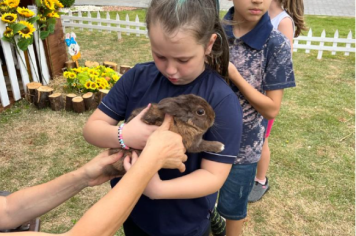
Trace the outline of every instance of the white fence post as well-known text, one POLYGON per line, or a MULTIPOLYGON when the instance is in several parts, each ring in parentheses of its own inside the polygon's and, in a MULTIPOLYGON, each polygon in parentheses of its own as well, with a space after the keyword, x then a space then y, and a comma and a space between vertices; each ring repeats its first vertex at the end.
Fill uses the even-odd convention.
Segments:
MULTIPOLYGON (((352 39, 352 32, 350 31, 347 37, 347 39, 352 39)), ((349 43, 347 43, 346 46, 347 49, 350 49, 351 48, 351 44, 349 43)), ((345 52, 344 56, 345 54, 345 56, 349 56, 349 52, 345 52)))
MULTIPOLYGON (((122 38, 121 31, 118 31, 118 40, 121 40, 122 38)), ((116 21, 120 22, 118 21, 120 21, 120 17, 118 13, 117 13, 116 17, 116 21)), ((120 30, 121 27, 119 22, 117 25, 117 29, 118 27, 120 30)))
MULTIPOLYGON (((72 11, 67 12, 69 13, 69 16, 72 16, 72 11)), ((73 31, 74 27, 71 27, 71 31, 73 31)), ((73 20, 70 20, 70 23, 73 23, 73 20)))
MULTIPOLYGON (((97 19, 101 19, 100 13, 101 12, 97 11, 97 19)), ((101 26, 101 22, 98 22, 98 26, 101 26)), ((100 29, 97 31, 102 32, 102 30, 100 29)))
MULTIPOLYGON (((320 45, 320 50, 318 52, 317 59, 321 59, 322 57, 323 51, 324 41, 320 41, 319 47, 320 45)), ((324 39, 326 34, 325 35, 325 31, 324 29, 321 35, 321 39, 324 39)))
MULTIPOLYGON (((307 36, 309 37, 307 38, 311 38, 312 36, 312 29, 310 29, 307 36)), ((307 47, 308 49, 308 46, 312 45, 311 44, 311 41, 309 41, 311 40, 307 41, 306 46, 307 44, 307 47)), ((306 48, 305 54, 306 53, 310 53, 310 51, 311 50, 307 49, 306 48)))
MULTIPOLYGON (((91 13, 92 12, 88 11, 88 18, 92 18, 91 13)), ((92 25, 92 22, 90 21, 87 23, 90 25, 92 25)), ((92 27, 91 29, 90 27, 89 31, 93 31, 92 27)))
MULTIPOLYGON (((16 54, 18 58, 18 60, 22 82, 24 91, 26 92, 26 86, 29 82, 29 74, 24 53, 22 50, 17 49, 16 52, 16 54)), ((18 37, 15 37, 15 40, 17 44, 18 42, 18 37)))
MULTIPOLYGON (((129 22, 129 17, 127 13, 126 16, 126 22, 129 22)), ((128 25, 125 27, 128 29, 130 29, 130 26, 128 25)), ((127 31, 127 35, 130 35, 129 31, 128 33, 127 31)))
MULTIPOLYGON (((107 20, 111 20, 109 12, 106 13, 106 18, 107 20)), ((107 26, 111 26, 111 23, 107 23, 107 26)), ((107 32, 111 33, 111 30, 110 30, 107 32)))
MULTIPOLYGON (((135 22, 138 23, 139 23, 139 19, 138 15, 136 15, 135 22)), ((139 30, 139 26, 136 26, 136 30, 138 31, 139 30)), ((137 32, 136 36, 138 37, 139 35, 137 32)))
MULTIPOLYGON (((338 30, 336 30, 334 34, 335 43, 334 41, 332 47, 336 49, 337 47, 337 40, 339 36, 338 30)), ((331 54, 334 55, 336 54, 336 52, 334 49, 331 54)))
MULTIPOLYGON (((78 17, 80 17, 81 19, 82 15, 82 13, 79 9, 78 13, 78 17)), ((83 23, 80 19, 78 22, 79 24, 83 24, 83 23)), ((80 30, 83 31, 83 29, 81 26, 80 30)))

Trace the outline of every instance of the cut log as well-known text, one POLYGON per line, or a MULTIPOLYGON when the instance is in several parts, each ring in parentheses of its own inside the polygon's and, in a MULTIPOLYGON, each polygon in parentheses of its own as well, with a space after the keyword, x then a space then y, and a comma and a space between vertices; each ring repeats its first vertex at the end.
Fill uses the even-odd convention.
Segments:
POLYGON ((104 66, 109 67, 116 71, 117 71, 117 63, 106 61, 104 61, 103 64, 104 66))
POLYGON ((95 97, 93 93, 92 92, 88 92, 86 93, 82 96, 84 100, 85 108, 87 110, 93 109, 94 107, 93 108, 94 97, 95 97))
POLYGON ((65 65, 68 71, 69 70, 73 68, 76 68, 77 66, 76 67, 76 62, 71 60, 70 61, 66 61, 65 64, 65 65))
POLYGON ((38 88, 37 89, 35 93, 34 99, 34 103, 35 105, 38 109, 42 109, 47 107, 50 105, 49 96, 50 95, 53 93, 53 88, 46 86, 42 86, 38 88))
POLYGON ((66 95, 66 99, 65 110, 67 111, 71 111, 73 110, 72 99, 77 96, 76 94, 72 93, 66 95))
POLYGON ((64 105, 63 98, 61 93, 54 93, 50 95, 49 94, 50 105, 52 110, 55 111, 59 111, 63 109, 64 105))
POLYGON ((73 110, 78 113, 83 113, 85 111, 85 107, 83 98, 81 96, 77 96, 72 99, 73 110))
POLYGON ((121 64, 119 73, 122 74, 126 73, 128 70, 132 68, 132 67, 126 65, 122 65, 121 64))
POLYGON ((95 67, 99 66, 99 63, 94 61, 86 61, 85 64, 85 66, 90 68, 91 67, 95 67))
POLYGON ((29 83, 25 86, 27 87, 26 96, 27 101, 28 101, 33 104, 35 95, 37 88, 38 88, 43 85, 42 84, 38 82, 32 82, 30 83, 29 83))
POLYGON ((98 104, 100 104, 103 98, 108 94, 109 90, 105 89, 100 89, 99 92, 99 100, 98 104))

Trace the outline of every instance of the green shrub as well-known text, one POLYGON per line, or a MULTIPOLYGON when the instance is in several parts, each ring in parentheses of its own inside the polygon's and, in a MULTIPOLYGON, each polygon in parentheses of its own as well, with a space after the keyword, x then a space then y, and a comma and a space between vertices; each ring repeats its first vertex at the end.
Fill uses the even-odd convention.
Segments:
POLYGON ((64 6, 65 7, 70 7, 74 4, 75 0, 60 0, 60 1, 64 6))

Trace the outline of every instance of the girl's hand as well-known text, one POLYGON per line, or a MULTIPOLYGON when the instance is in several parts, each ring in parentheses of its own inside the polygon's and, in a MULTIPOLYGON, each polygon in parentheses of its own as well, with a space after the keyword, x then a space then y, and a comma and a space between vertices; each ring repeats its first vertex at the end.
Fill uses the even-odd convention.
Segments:
POLYGON ((138 159, 138 157, 137 153, 133 151, 132 153, 132 157, 131 158, 128 156, 125 157, 124 162, 123 164, 126 171, 127 172, 135 163, 138 159))
POLYGON ((159 126, 152 125, 148 125, 141 121, 141 117, 146 113, 149 108, 151 104, 149 104, 146 108, 141 111, 138 115, 125 125, 122 134, 125 145, 131 148, 142 150, 145 146, 148 138, 158 127, 159 126))

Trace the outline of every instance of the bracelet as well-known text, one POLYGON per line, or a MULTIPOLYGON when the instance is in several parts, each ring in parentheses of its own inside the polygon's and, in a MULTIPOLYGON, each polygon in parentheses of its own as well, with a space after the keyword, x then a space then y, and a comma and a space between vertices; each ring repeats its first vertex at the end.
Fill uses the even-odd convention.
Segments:
POLYGON ((125 124, 126 123, 122 123, 119 127, 118 132, 118 139, 122 148, 127 150, 128 148, 129 150, 129 147, 125 145, 123 139, 122 134, 123 128, 125 124))

